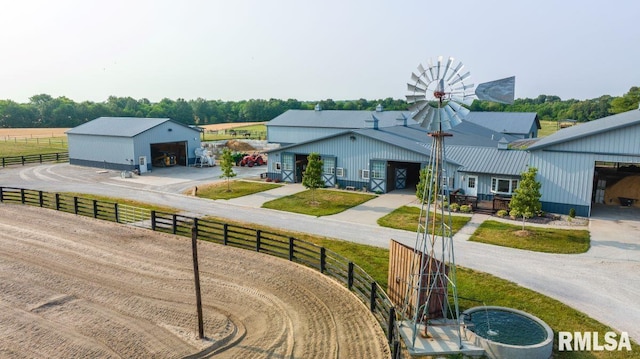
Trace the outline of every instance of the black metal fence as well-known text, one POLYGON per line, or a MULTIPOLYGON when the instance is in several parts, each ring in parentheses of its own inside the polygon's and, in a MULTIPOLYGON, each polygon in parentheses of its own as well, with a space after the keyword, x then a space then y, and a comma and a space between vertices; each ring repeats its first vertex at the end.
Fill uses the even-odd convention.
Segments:
POLYGON ((69 156, 68 152, 61 152, 59 153, 53 153, 41 154, 27 155, 6 157, 2 157, 1 160, 2 167, 6 167, 12 165, 22 165, 34 163, 57 162, 65 162, 69 160, 69 156))
MULTIPOLYGON (((149 228, 155 231, 190 237, 192 228, 196 229, 198 239, 225 245, 254 251, 274 256, 313 268, 341 283, 354 293, 370 310, 387 336, 393 358, 399 358, 401 348, 398 334, 395 328, 396 315, 394 306, 387 295, 374 279, 360 267, 339 254, 309 242, 275 233, 211 220, 157 211, 141 211, 137 223, 147 223, 149 228)), ((120 223, 132 223, 131 218, 124 219, 123 208, 129 210, 131 206, 62 194, 11 187, 0 187, 0 202, 15 203, 42 207, 120 223)))

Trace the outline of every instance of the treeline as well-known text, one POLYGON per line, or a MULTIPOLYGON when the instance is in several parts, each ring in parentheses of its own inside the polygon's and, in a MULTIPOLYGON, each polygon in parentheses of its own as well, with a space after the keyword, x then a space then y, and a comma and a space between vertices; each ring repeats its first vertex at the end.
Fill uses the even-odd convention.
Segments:
MULTIPOLYGON (((331 99, 304 102, 293 99, 283 100, 277 99, 232 101, 208 100, 200 98, 188 101, 183 99, 172 100, 166 98, 154 103, 145 98, 136 100, 135 98, 110 96, 106 102, 96 102, 86 101, 78 103, 63 96, 55 98, 46 94, 31 96, 28 103, 20 103, 10 100, 0 100, 0 128, 43 127, 73 127, 102 116, 171 118, 181 123, 200 125, 235 122, 253 122, 268 121, 290 109, 301 109, 312 110, 317 103, 325 110, 374 110, 379 103, 386 110, 409 110, 405 100, 388 98, 376 100, 368 100, 364 99, 337 101, 331 99)), ((595 99, 583 100, 562 100, 557 96, 541 95, 534 99, 517 99, 512 106, 483 101, 476 101, 469 107, 472 111, 525 112, 536 112, 541 120, 560 120, 571 119, 583 122, 638 108, 640 101, 640 87, 632 87, 629 92, 619 98, 605 95, 595 99)))

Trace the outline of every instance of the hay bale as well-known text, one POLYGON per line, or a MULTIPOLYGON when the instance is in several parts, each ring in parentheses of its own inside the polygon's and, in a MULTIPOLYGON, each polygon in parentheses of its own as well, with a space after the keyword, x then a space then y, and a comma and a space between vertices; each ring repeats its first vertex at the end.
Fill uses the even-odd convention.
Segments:
POLYGON ((255 151, 255 148, 249 144, 245 142, 240 141, 233 139, 232 139, 228 141, 227 142, 226 146, 232 150, 242 152, 255 151))
POLYGON ((632 176, 628 176, 615 183, 615 184, 605 189, 605 204, 620 205, 619 197, 636 199, 633 205, 635 207, 640 207, 640 175, 634 175, 632 176))

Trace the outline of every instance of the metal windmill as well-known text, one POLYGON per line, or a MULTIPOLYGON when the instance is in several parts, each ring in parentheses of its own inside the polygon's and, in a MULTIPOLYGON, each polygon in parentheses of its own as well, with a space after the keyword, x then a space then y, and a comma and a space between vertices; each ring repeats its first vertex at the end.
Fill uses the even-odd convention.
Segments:
POLYGON ((455 261, 452 238, 450 210, 440 206, 436 209, 435 204, 439 199, 449 201, 449 193, 445 166, 447 162, 444 142, 445 138, 452 135, 446 132, 463 121, 470 111, 465 106, 470 106, 474 99, 485 100, 503 103, 513 103, 515 77, 480 84, 473 93, 474 84, 469 83, 470 72, 464 72, 464 65, 460 62, 456 64, 454 58, 448 58, 445 63, 440 56, 434 64, 430 59, 426 67, 420 64, 417 73, 411 73, 411 82, 407 84, 408 92, 407 101, 411 106, 412 116, 428 133, 432 140, 428 169, 430 170, 422 196, 422 205, 414 250, 414 258, 407 283, 407 290, 401 313, 403 319, 400 325, 411 325, 412 337, 407 342, 407 347, 414 347, 418 333, 422 331, 422 336, 428 336, 428 326, 432 324, 456 326, 459 348, 463 348, 460 325, 458 319, 459 313, 455 261))

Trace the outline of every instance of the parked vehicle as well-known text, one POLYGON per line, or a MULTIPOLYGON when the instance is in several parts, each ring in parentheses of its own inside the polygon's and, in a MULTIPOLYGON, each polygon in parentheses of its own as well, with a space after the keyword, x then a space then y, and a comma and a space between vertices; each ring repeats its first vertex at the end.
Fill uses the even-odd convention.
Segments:
POLYGON ((256 153, 255 153, 248 155, 244 156, 240 162, 240 166, 249 166, 247 167, 260 166, 266 164, 266 162, 262 156, 263 155, 256 153))

